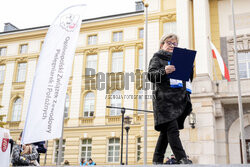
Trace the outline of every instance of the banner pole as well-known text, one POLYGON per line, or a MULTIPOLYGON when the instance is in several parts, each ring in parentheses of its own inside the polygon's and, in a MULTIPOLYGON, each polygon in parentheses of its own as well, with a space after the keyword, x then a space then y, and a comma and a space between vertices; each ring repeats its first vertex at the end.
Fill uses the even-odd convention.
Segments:
POLYGON ((62 132, 61 136, 59 140, 59 144, 58 153, 57 165, 61 165, 62 155, 62 149, 63 141, 64 127, 64 118, 63 116, 62 127, 62 132))

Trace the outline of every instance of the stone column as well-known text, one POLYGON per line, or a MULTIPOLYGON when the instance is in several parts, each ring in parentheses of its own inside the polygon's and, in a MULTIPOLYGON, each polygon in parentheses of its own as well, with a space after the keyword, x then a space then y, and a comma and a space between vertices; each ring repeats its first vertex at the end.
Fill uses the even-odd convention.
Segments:
POLYGON ((26 77, 25 88, 23 103, 23 108, 21 116, 22 116, 21 121, 24 121, 21 123, 25 123, 25 121, 27 113, 31 92, 34 76, 36 68, 37 60, 37 58, 31 58, 33 59, 28 59, 27 66, 27 72, 26 77))
POLYGON ((176 18, 177 30, 177 34, 179 38, 179 47, 181 47, 185 48, 190 49, 191 45, 191 38, 190 40, 191 34, 191 29, 190 8, 190 0, 176 0, 176 18))
POLYGON ((69 118, 70 118, 68 124, 70 126, 76 126, 78 125, 78 121, 76 121, 79 117, 81 98, 81 89, 82 77, 83 59, 83 55, 81 54, 79 54, 75 56, 74 63, 73 75, 72 84, 72 88, 71 101, 70 105, 69 118))
POLYGON ((12 83, 14 70, 15 62, 13 61, 9 62, 7 62, 5 67, 6 71, 5 73, 5 77, 2 93, 2 100, 1 105, 3 106, 2 110, 4 115, 5 114, 7 116, 3 118, 4 123, 8 118, 7 118, 9 110, 9 106, 11 97, 12 83))
POLYGON ((210 28, 210 24, 209 5, 209 1, 207 0, 193 0, 193 4, 194 24, 194 28, 195 46, 195 50, 197 50, 196 61, 196 72, 197 76, 202 75, 209 75, 211 80, 212 78, 212 58, 209 44, 210 28))

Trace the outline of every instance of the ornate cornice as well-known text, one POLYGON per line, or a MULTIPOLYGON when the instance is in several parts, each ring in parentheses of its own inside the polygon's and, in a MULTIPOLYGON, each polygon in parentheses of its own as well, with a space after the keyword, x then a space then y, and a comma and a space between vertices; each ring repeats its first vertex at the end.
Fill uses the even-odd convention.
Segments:
POLYGON ((124 45, 118 45, 116 46, 112 46, 109 48, 111 52, 123 51, 124 47, 124 45))
POLYGON ((98 49, 96 48, 92 48, 84 50, 84 54, 86 55, 90 55, 97 54, 98 53, 98 49))
POLYGON ((171 13, 166 15, 165 15, 160 18, 161 21, 164 22, 172 21, 176 20, 176 14, 175 13, 171 13))

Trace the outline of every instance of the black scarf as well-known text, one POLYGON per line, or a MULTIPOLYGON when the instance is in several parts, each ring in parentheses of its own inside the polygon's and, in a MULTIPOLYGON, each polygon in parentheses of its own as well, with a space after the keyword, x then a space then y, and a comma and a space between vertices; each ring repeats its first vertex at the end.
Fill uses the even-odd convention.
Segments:
POLYGON ((172 56, 172 52, 170 52, 160 49, 162 50, 159 50, 156 54, 159 58, 165 60, 170 61, 172 56))

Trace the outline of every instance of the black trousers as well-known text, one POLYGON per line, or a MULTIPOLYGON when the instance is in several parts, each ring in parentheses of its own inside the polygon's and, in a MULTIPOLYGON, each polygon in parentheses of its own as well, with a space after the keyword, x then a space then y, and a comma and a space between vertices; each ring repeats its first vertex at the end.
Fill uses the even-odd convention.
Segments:
POLYGON ((156 146, 153 158, 153 162, 162 163, 163 163, 164 157, 165 152, 168 145, 168 142, 177 160, 178 161, 183 158, 186 157, 186 154, 182 146, 181 141, 179 137, 179 131, 177 119, 172 121, 165 124, 163 129, 160 133, 156 146))

